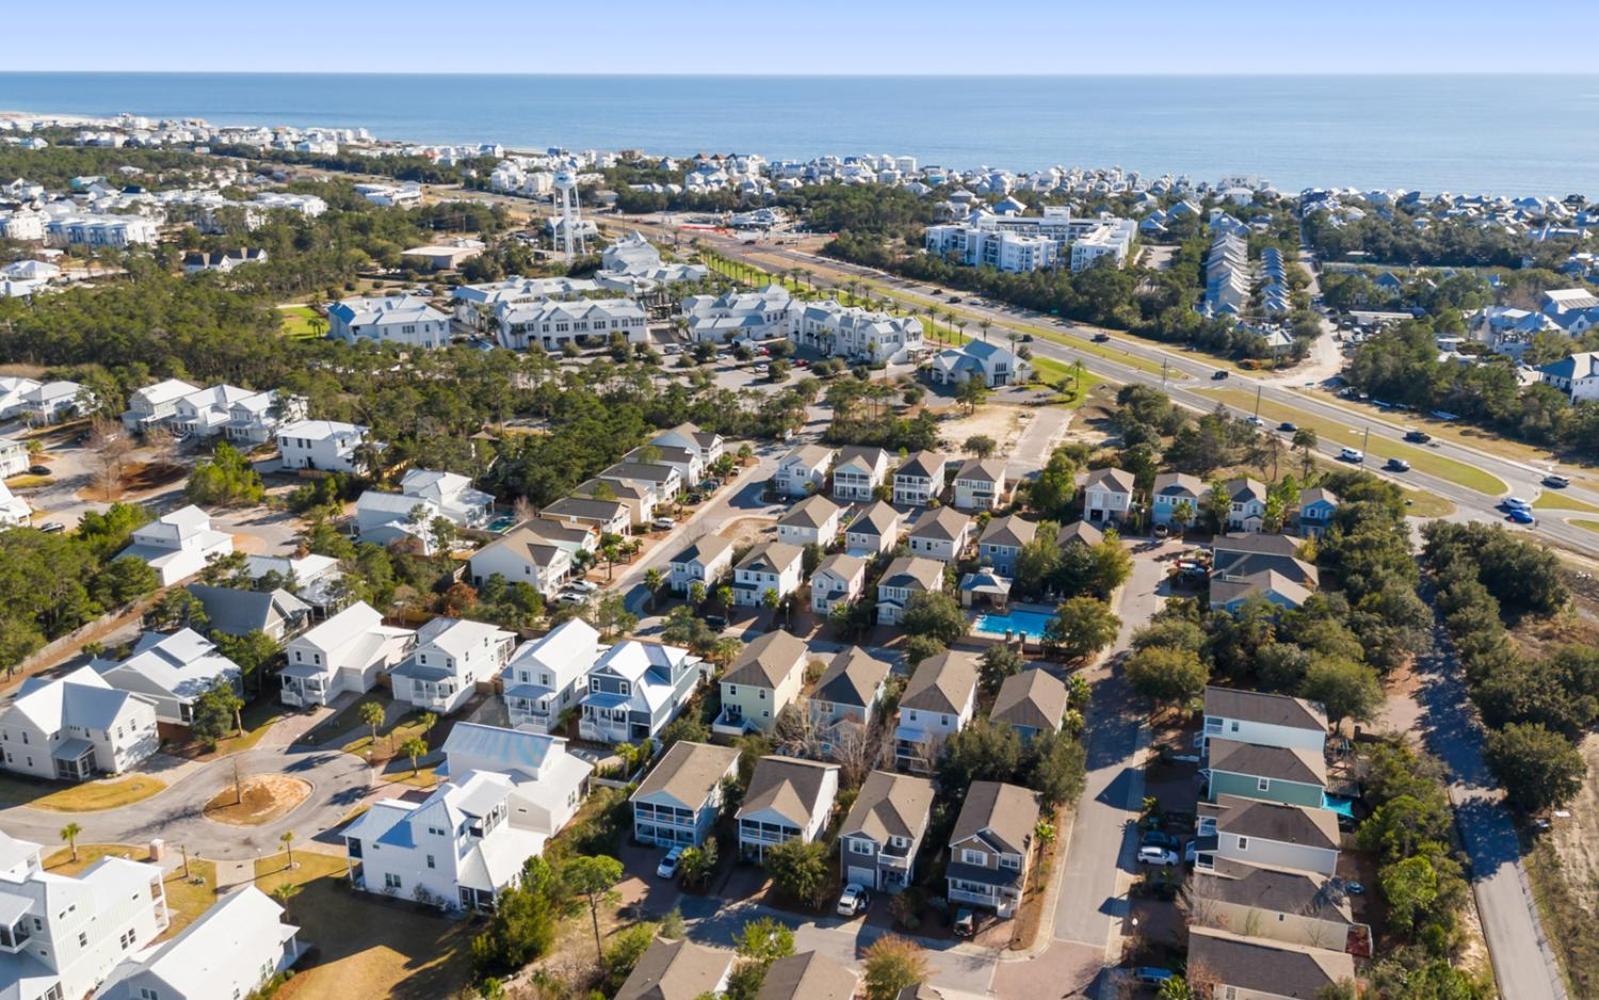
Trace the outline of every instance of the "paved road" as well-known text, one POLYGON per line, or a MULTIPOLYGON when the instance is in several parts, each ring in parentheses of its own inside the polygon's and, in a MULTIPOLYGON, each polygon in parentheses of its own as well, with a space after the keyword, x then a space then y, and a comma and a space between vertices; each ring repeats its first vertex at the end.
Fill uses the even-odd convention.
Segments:
MULTIPOLYGON (((1113 348, 1130 360, 1126 363, 1087 350, 1098 328, 1061 321, 1018 308, 997 306, 959 292, 964 301, 952 310, 966 317, 991 320, 990 338, 1002 337, 1025 326, 1050 328, 1050 338, 1036 337, 1031 345, 1036 355, 1069 364, 1080 359, 1088 369, 1114 382, 1162 387, 1178 404, 1198 412, 1214 411, 1218 399, 1199 390, 1211 386, 1216 363, 1206 357, 1116 333, 1113 348), (1136 367, 1134 361, 1165 365, 1171 378, 1136 367)), ((1393 477, 1374 467, 1381 462, 1385 443, 1398 443, 1407 429, 1402 414, 1388 414, 1336 400, 1328 394, 1282 384, 1281 378, 1253 378, 1238 374, 1230 384, 1246 391, 1259 388, 1261 400, 1291 407, 1365 432, 1369 427, 1368 470, 1447 499, 1473 519, 1503 521, 1494 496, 1416 471, 1393 477)), ((926 283, 911 282, 876 270, 823 257, 786 245, 745 246, 739 239, 719 238, 713 233, 698 232, 694 235, 714 245, 719 253, 765 267, 809 268, 818 286, 843 283, 836 276, 863 277, 895 289, 895 294, 908 304, 938 303, 941 310, 951 308, 926 293, 926 283)), ((1506 483, 1510 493, 1532 498, 1546 469, 1543 464, 1512 460, 1462 444, 1438 439, 1429 447, 1438 454, 1482 470, 1506 483)), ((1536 533, 1577 552, 1599 556, 1599 535, 1546 515, 1536 533)), ((1599 505, 1599 492, 1576 483, 1565 492, 1574 499, 1599 505)), ((1328 457, 1336 456, 1342 444, 1323 439, 1319 450, 1328 457)), ((627 224, 668 234, 671 230, 628 219, 627 224)), ((1227 406, 1235 415, 1249 415, 1248 408, 1227 406)))
MULTIPOLYGON (((0 826, 9 834, 47 845, 57 844, 61 827, 70 819, 83 827, 79 842, 141 844, 159 836, 174 850, 181 844, 210 859, 245 860, 281 851, 279 836, 292 830, 299 845, 317 841, 332 844, 327 833, 374 791, 369 767, 359 758, 332 748, 303 745, 263 746, 203 764, 174 764, 172 784, 146 800, 111 810, 71 814, 18 806, 0 812, 0 826), (244 827, 216 822, 205 817, 202 808, 233 781, 235 762, 241 775, 280 773, 299 778, 312 786, 307 799, 280 819, 261 825, 244 827)), ((275 730, 266 739, 279 738, 286 742, 301 716, 277 724, 287 728, 281 736, 275 730)), ((394 789, 381 786, 385 795, 394 789)), ((148 771, 161 776, 159 768, 148 771)))
POLYGON ((1554 956, 1545 937, 1521 859, 1518 838, 1494 778, 1483 758, 1481 724, 1467 697, 1459 666, 1448 651, 1446 638, 1439 629, 1435 636, 1436 650, 1416 665, 1422 681, 1417 694, 1422 710, 1419 725, 1426 748, 1444 763, 1450 779, 1449 795, 1455 809, 1457 825, 1471 862, 1473 891, 1501 996, 1518 1000, 1566 1000, 1567 993, 1554 956))

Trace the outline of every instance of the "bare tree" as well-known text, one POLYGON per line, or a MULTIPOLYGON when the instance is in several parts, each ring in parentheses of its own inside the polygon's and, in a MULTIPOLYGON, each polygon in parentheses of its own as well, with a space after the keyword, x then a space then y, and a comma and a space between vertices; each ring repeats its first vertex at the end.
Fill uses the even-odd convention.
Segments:
POLYGON ((777 751, 787 756, 814 759, 821 757, 820 739, 808 712, 794 705, 788 705, 780 711, 773 727, 773 744, 777 751))
POLYGON ((93 483, 104 501, 112 501, 120 495, 122 479, 133 444, 113 421, 103 418, 96 418, 92 424, 89 447, 93 454, 93 483))
POLYGON ((517 525, 529 520, 534 516, 534 507, 526 496, 518 495, 513 504, 513 516, 517 525))
POLYGON ((178 439, 169 426, 157 423, 145 431, 143 437, 144 446, 150 452, 153 462, 164 465, 174 464, 178 453, 178 439))
POLYGON ((867 775, 879 761, 882 741, 868 728, 850 721, 844 721, 835 725, 828 735, 828 759, 840 766, 842 783, 847 787, 855 787, 864 781, 867 775))

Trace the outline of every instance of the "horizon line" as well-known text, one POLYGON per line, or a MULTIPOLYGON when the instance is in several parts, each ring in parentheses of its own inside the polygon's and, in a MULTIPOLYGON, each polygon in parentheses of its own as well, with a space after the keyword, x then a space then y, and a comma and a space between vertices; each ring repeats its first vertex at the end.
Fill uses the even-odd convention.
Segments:
POLYGON ((551 72, 446 70, 420 70, 399 72, 387 70, 152 69, 2 69, 0 78, 26 76, 154 76, 175 77, 216 76, 435 77, 522 77, 536 79, 671 78, 760 79, 1081 79, 1102 78, 1125 79, 1168 78, 1330 78, 1334 79, 1475 77, 1486 78, 1535 77, 1599 77, 1599 71, 1540 70, 1428 70, 1367 72, 1258 70, 1217 72, 1199 71, 1008 73, 852 72, 848 73, 669 71, 551 72))

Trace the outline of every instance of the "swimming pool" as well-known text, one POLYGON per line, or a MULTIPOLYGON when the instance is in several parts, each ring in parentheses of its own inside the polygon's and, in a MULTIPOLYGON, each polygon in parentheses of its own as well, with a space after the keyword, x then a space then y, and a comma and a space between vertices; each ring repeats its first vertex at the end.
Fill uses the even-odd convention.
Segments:
POLYGON ((498 514, 485 525, 485 530, 502 535, 516 525, 517 521, 515 514, 498 514))
POLYGON ((1047 613, 1012 608, 1004 614, 986 613, 978 615, 974 623, 974 630, 980 634, 1002 637, 1008 632, 1014 635, 1025 635, 1030 641, 1039 642, 1043 636, 1047 625, 1053 616, 1047 613))
POLYGON ((1323 808, 1331 810, 1343 817, 1354 819, 1354 797, 1339 795, 1323 792, 1323 808))

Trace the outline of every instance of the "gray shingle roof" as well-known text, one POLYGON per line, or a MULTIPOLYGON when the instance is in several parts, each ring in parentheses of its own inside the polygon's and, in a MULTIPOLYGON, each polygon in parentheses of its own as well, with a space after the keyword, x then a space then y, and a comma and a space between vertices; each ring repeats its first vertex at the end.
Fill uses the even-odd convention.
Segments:
POLYGON ((951 835, 951 844, 957 844, 977 836, 998 851, 1025 855, 1030 845, 1039 810, 1035 793, 1019 786, 993 781, 973 781, 969 788, 951 835))

